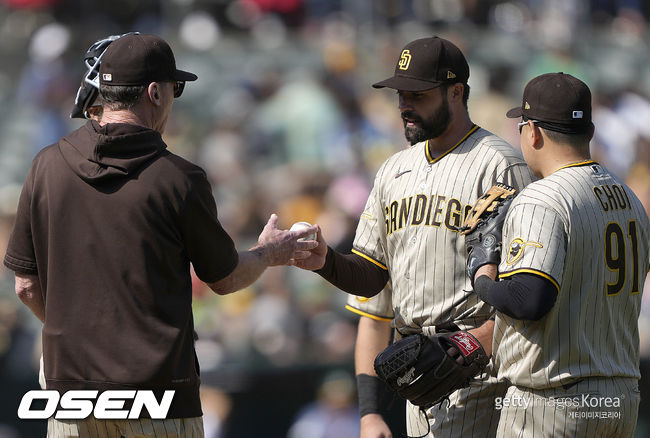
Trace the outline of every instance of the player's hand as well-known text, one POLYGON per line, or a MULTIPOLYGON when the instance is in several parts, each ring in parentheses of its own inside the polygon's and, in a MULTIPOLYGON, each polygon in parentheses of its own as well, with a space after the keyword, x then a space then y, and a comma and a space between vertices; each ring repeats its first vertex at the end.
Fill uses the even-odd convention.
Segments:
POLYGON ((307 251, 298 251, 289 264, 293 265, 302 269, 313 271, 322 268, 325 263, 327 252, 327 245, 319 226, 315 225, 317 232, 317 246, 307 251))
POLYGON ((463 356, 460 354, 459 350, 454 347, 452 347, 447 350, 447 353, 450 357, 455 358, 456 361, 459 365, 463 365, 465 361, 464 360, 463 356))
POLYGON ((361 419, 361 423, 360 438, 392 438, 392 434, 388 426, 380 414, 366 414, 361 419))
POLYGON ((258 239, 258 243, 254 249, 261 251, 262 255, 265 259, 267 266, 273 266, 291 264, 291 260, 295 258, 300 258, 305 256, 318 245, 316 241, 311 240, 303 241, 298 240, 316 232, 317 226, 294 231, 277 229, 278 217, 276 214, 272 214, 269 219, 258 239))

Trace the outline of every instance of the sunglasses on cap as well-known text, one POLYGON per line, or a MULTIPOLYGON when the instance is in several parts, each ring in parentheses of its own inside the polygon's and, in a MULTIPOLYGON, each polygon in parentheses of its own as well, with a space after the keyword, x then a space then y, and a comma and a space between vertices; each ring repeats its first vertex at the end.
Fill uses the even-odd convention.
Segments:
POLYGON ((521 134, 523 126, 527 125, 529 121, 533 123, 537 123, 540 121, 530 119, 528 120, 524 120, 521 122, 517 124, 519 131, 520 135, 521 134))
POLYGON ((178 98, 182 95, 185 85, 185 81, 177 81, 173 82, 173 92, 174 98, 178 98))

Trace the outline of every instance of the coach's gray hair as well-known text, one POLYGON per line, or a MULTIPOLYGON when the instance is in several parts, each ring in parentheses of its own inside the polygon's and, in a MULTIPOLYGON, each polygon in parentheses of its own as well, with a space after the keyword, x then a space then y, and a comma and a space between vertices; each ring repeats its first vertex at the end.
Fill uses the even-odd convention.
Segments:
POLYGON ((136 105, 142 96, 147 86, 145 85, 127 86, 105 85, 101 84, 100 87, 100 94, 103 100, 103 105, 112 110, 118 110, 129 109, 136 105))

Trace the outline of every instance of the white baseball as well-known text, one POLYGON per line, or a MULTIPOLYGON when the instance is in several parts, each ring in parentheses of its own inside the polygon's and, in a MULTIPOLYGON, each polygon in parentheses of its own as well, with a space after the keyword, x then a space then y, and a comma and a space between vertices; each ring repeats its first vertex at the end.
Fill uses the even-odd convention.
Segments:
MULTIPOLYGON (((289 231, 296 231, 304 229, 309 228, 312 226, 310 223, 302 221, 294 223, 291 227, 289 231)), ((311 240, 316 240, 317 238, 316 233, 312 233, 301 239, 297 239, 300 241, 311 240)))

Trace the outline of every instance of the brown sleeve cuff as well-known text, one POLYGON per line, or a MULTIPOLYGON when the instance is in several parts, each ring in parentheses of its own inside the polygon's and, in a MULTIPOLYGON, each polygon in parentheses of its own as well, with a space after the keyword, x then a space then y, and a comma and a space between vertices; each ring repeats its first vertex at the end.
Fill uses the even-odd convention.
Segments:
POLYGON ((11 270, 15 272, 20 274, 31 275, 37 275, 38 273, 37 267, 36 263, 19 259, 6 254, 4 260, 4 265, 11 270))

